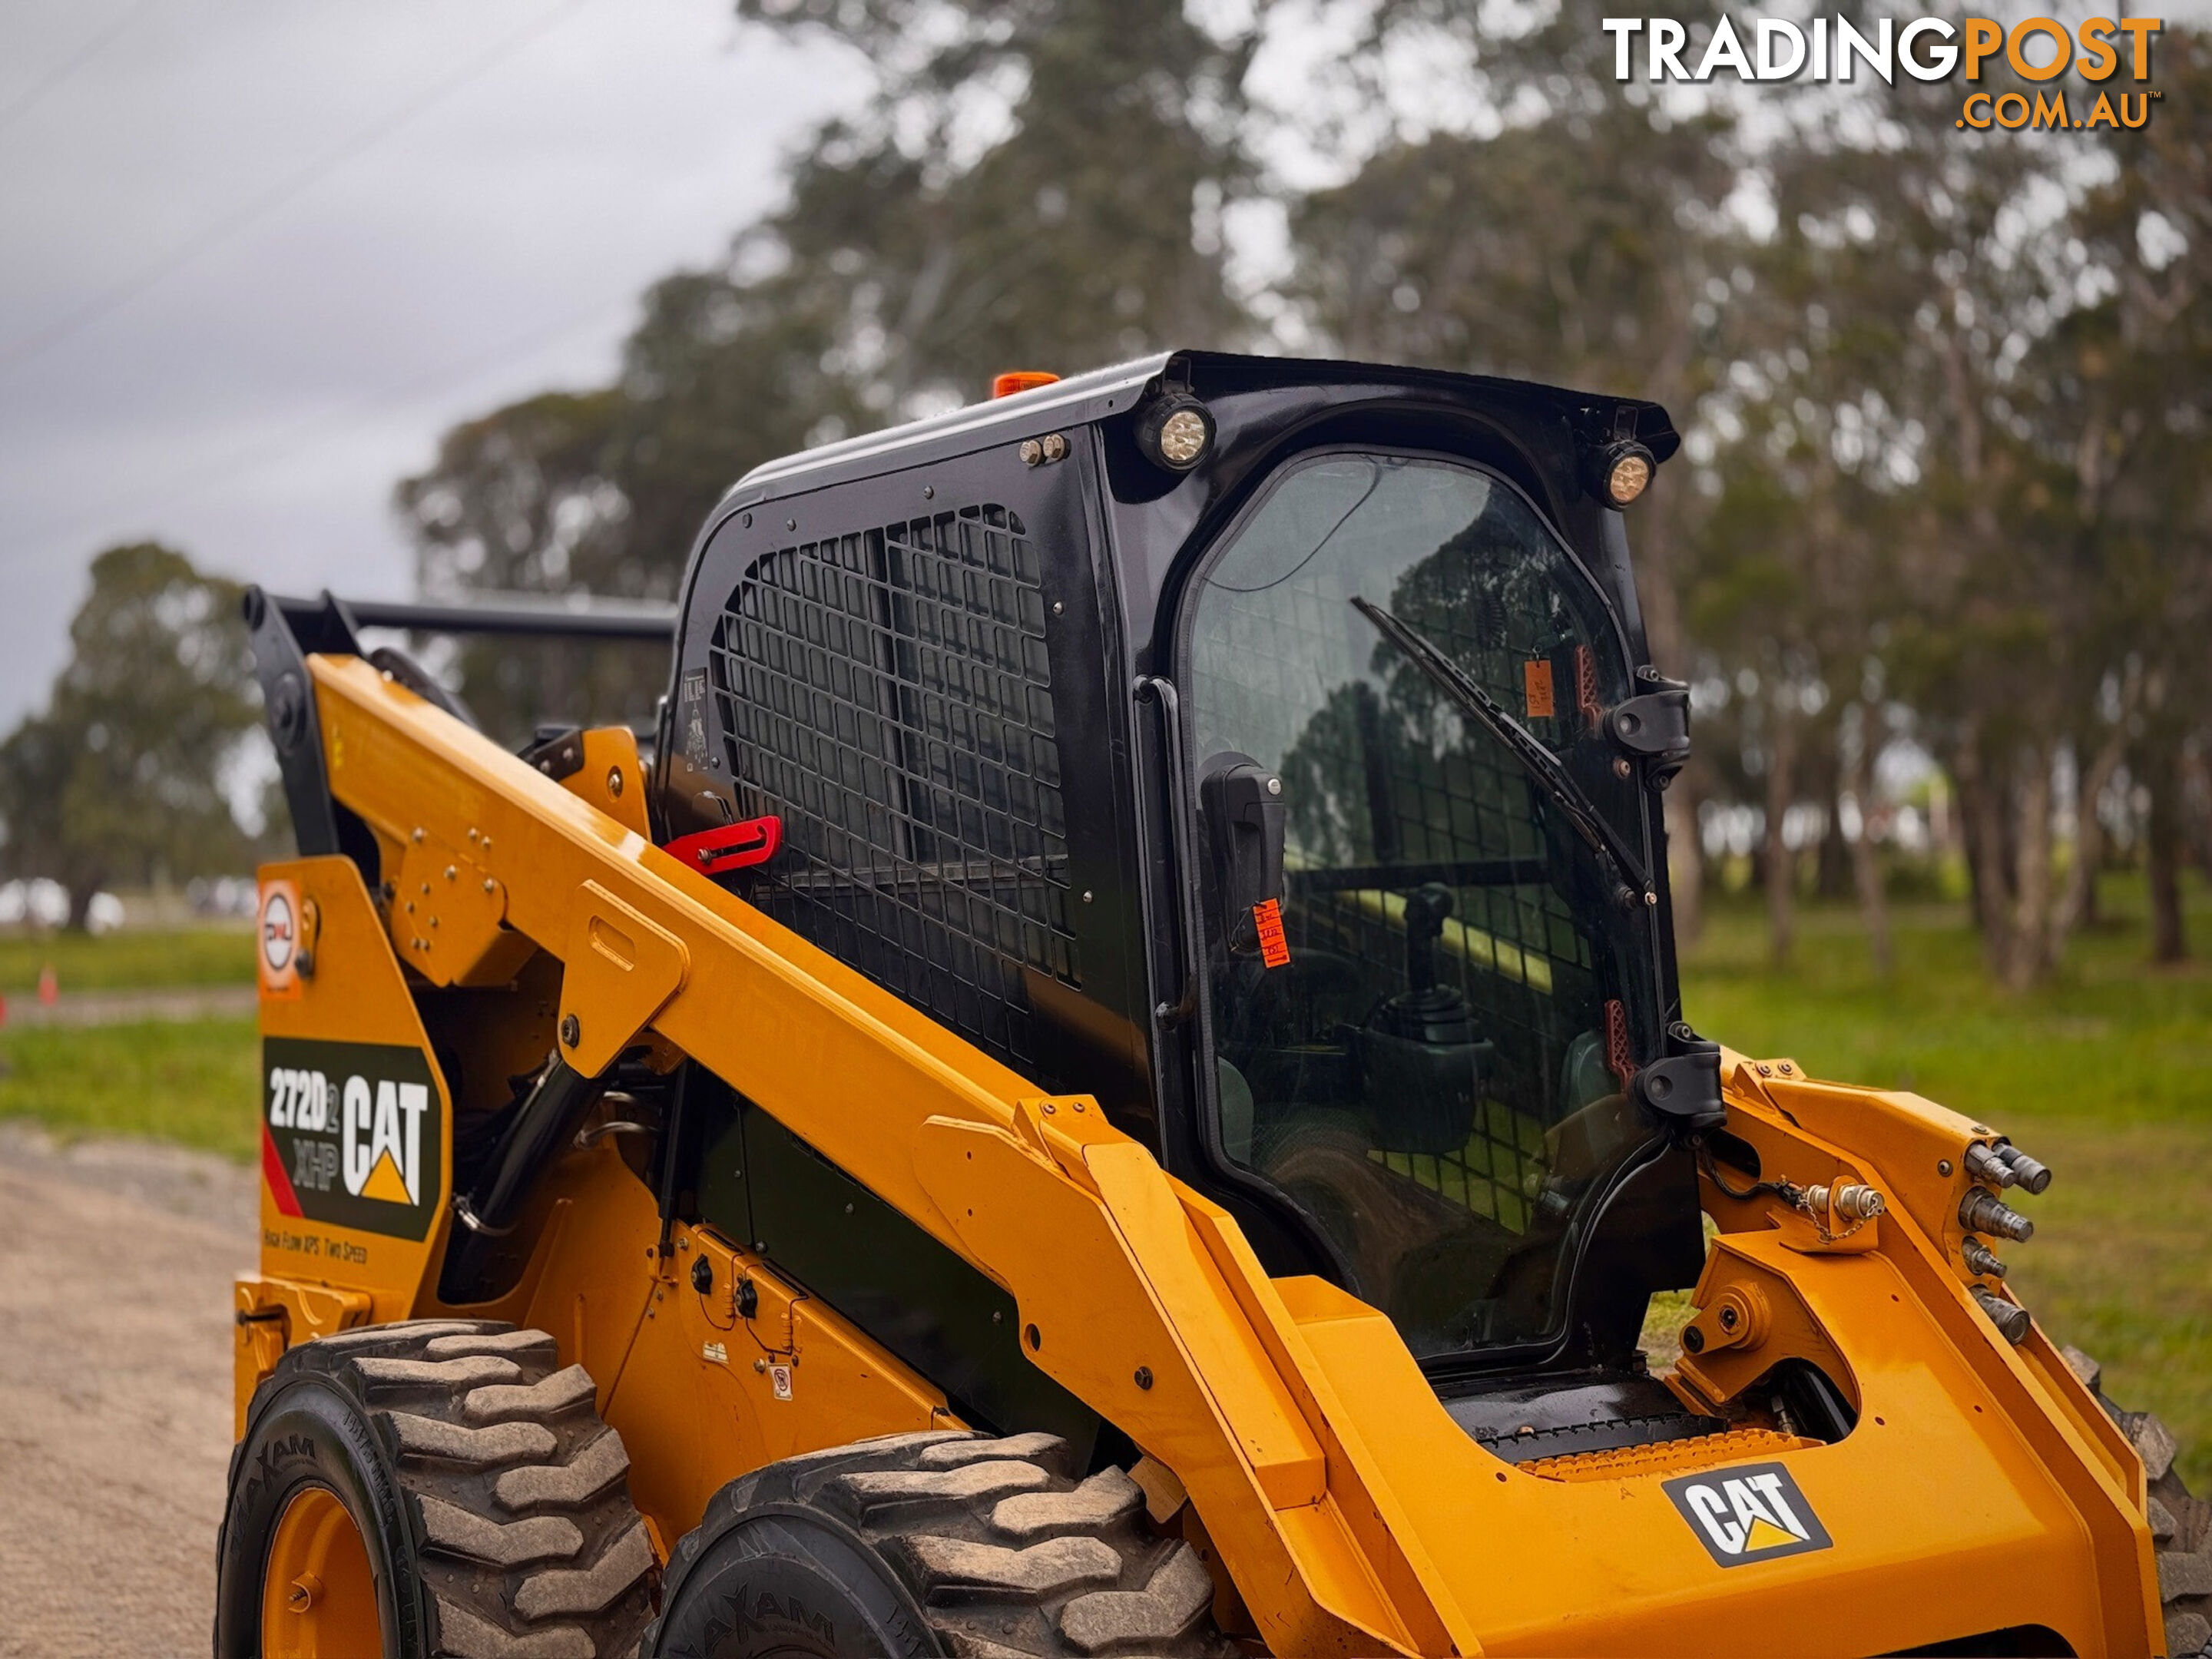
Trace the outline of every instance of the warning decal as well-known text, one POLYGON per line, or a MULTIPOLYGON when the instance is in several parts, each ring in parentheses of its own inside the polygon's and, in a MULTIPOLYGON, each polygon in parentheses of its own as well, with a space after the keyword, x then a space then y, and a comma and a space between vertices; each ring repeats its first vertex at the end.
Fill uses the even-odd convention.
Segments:
POLYGON ((443 1129, 439 1094, 426 1058, 413 1047, 273 1038, 263 1042, 264 1096, 263 1162, 264 1181, 280 1213, 418 1242, 427 1235, 440 1197, 443 1129))
POLYGON ((273 879, 261 883, 258 918, 259 984, 263 996, 274 999, 296 998, 300 994, 298 952, 300 940, 301 901, 295 883, 289 879, 273 879))
POLYGON ((1715 1561, 1724 1568, 1831 1547, 1832 1541, 1786 1468, 1778 1462, 1743 1466, 1678 1478, 1664 1483, 1664 1491, 1715 1561))
POLYGON ((1291 957, 1281 918, 1279 901, 1269 897, 1254 905, 1253 915, 1264 964, 1268 969, 1288 965, 1291 957))
POLYGON ((1536 659, 1524 662, 1524 690, 1527 714, 1531 718, 1548 718, 1553 716, 1555 710, 1553 665, 1548 659, 1536 659))

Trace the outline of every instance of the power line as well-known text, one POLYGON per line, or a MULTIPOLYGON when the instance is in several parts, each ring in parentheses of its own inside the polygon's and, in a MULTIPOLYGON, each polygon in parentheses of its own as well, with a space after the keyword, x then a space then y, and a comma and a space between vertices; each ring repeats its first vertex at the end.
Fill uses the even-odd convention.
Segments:
POLYGON ((516 31, 455 71, 356 131, 346 141, 209 227, 163 260, 90 299, 46 327, 21 339, 0 354, 0 371, 10 371, 89 327, 236 235, 386 138, 447 96, 483 75, 580 9, 586 0, 568 0, 523 28, 516 31))
POLYGON ((0 113, 0 132, 6 130, 124 33, 146 9, 151 0, 137 0, 117 21, 73 54, 0 113))
POLYGON ((627 290, 619 300, 603 299, 507 337, 487 351, 380 391, 289 427, 276 441, 247 445, 210 469, 195 469, 192 475, 120 503, 105 502, 100 512, 33 529, 15 547, 0 554, 0 562, 9 562, 101 522, 112 522, 123 514, 155 515, 176 504, 300 452, 326 430, 412 398, 433 396, 515 360, 634 301, 634 292, 627 290))

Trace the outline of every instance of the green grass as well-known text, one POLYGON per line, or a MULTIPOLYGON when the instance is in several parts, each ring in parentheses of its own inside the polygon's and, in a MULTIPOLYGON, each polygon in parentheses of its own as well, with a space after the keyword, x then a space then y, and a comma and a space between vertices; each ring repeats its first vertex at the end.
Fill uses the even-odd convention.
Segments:
MULTIPOLYGON (((1855 915, 1847 908, 1808 911, 1788 969, 1769 965, 1761 913, 1735 902, 1717 909, 1683 966, 1685 1010, 1700 1031, 1747 1054, 1796 1059, 1814 1076, 1910 1089, 1999 1128, 2057 1171, 2045 1196, 2017 1200, 2039 1227, 2033 1241, 2006 1249, 2015 1290, 2056 1340, 2081 1346, 2104 1362, 2106 1389, 2124 1404, 2159 1412, 2184 1443, 2184 1474, 2198 1492, 2212 1486, 2212 963, 2154 969, 2145 961, 2147 930, 2141 884, 2113 881, 2104 890, 2105 923, 2072 942, 2064 969, 2048 988, 2013 996, 1990 985, 1962 906, 1928 906, 1896 915, 1898 972, 1887 986, 1875 980, 1855 915)), ((2189 891, 2192 941, 2201 956, 2212 956, 2212 898, 2198 883, 2189 891)))
POLYGON ((255 1021, 248 1018, 81 1027, 9 1027, 0 1031, 0 1116, 31 1117, 66 1137, 93 1134, 153 1136, 243 1159, 256 1155, 258 1058, 255 1021))
POLYGON ((249 927, 234 925, 153 931, 125 931, 100 936, 10 931, 0 934, 0 992, 12 1000, 33 994, 44 966, 52 965, 61 992, 204 987, 252 983, 255 975, 253 934, 249 927))
MULTIPOLYGON (((1741 900, 1719 904, 1684 966, 1686 1008, 1699 1030, 1751 1054, 1794 1057, 1816 1075, 1912 1089, 2004 1130, 2057 1172, 2044 1198, 2021 1200, 2039 1224, 2036 1239, 2006 1250, 2019 1292, 2051 1334, 2098 1355, 2117 1399, 2160 1413, 2184 1442, 2184 1470, 2198 1492, 2212 1488, 2212 963, 2154 970, 2147 963, 2141 884, 2112 883, 2105 896, 2106 921, 2073 942, 2064 972, 2047 988, 2014 997, 1990 985, 1961 906, 1904 908, 1895 917, 1899 967, 1890 984, 1876 982, 1852 911, 1815 908, 1803 915, 1794 963, 1784 971, 1768 965, 1761 915, 1741 900)), ((67 1029, 0 1028, 0 1115, 29 1115, 64 1133, 152 1134, 244 1158, 256 1150, 257 1054, 252 1019, 67 1029)), ((252 971, 251 935, 211 929, 78 939, 0 939, 0 988, 27 988, 51 959, 67 989, 248 983, 252 971)), ((2212 959, 2212 897, 2199 883, 2191 889, 2193 944, 2212 959)))

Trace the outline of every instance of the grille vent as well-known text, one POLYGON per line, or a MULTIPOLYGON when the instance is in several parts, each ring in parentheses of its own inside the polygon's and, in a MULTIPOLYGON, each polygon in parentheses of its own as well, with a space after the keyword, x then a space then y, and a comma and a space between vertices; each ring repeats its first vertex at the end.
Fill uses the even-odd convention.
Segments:
POLYGON ((775 550, 753 563, 726 603, 711 648, 719 713, 743 816, 781 815, 787 851, 757 876, 750 896, 776 919, 1001 1060, 1045 1083, 1026 979, 1033 974, 1076 986, 1081 975, 1066 914, 1069 873, 1037 546, 1008 508, 986 503, 775 550))

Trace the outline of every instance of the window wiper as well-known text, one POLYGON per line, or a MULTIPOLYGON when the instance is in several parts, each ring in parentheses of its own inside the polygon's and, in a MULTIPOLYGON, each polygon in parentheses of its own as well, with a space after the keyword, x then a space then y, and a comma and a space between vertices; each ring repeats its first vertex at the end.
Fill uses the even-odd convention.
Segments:
POLYGON ((1476 682, 1423 635, 1381 607, 1354 595, 1350 601, 1407 659, 1519 761, 1526 773, 1561 811, 1589 847, 1615 890, 1613 898, 1625 909, 1656 905, 1656 893, 1640 859, 1556 757, 1476 682))

